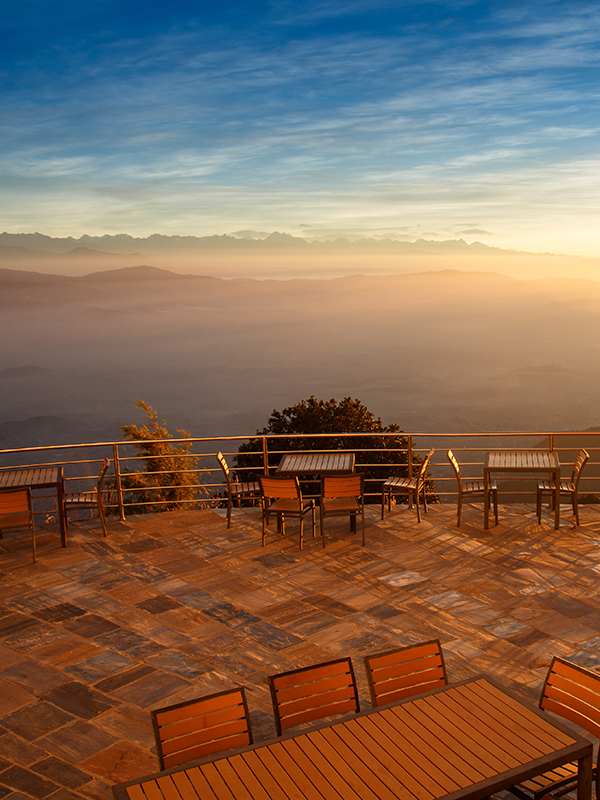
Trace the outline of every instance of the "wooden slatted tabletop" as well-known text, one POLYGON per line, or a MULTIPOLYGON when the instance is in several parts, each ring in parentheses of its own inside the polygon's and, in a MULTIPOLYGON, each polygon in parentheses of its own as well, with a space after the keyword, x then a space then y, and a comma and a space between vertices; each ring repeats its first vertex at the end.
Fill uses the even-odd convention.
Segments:
POLYGON ((64 515, 64 506, 63 502, 64 490, 64 481, 63 470, 61 466, 41 467, 22 469, 0 470, 0 489, 28 487, 34 489, 55 488, 57 495, 57 507, 59 519, 62 546, 66 547, 66 521, 64 515))
POLYGON ((554 767, 579 759, 580 777, 577 800, 591 800, 592 744, 536 709, 531 708, 486 677, 441 688, 413 700, 369 710, 342 722, 324 725, 293 737, 248 747, 228 757, 208 759, 112 788, 116 800, 246 800, 404 800, 462 799, 481 800, 487 796, 554 767))
POLYGON ((527 473, 533 475, 540 474, 549 475, 551 480, 555 482, 556 489, 554 501, 555 505, 555 529, 559 529, 560 521, 560 477, 561 465, 556 451, 532 450, 534 451, 496 451, 487 453, 484 465, 484 528, 489 528, 489 486, 492 475, 527 473))
POLYGON ((340 475, 354 472, 355 458, 354 453, 338 453, 334 452, 324 453, 307 453, 294 453, 284 455, 276 470, 276 474, 289 476, 322 475, 340 475))

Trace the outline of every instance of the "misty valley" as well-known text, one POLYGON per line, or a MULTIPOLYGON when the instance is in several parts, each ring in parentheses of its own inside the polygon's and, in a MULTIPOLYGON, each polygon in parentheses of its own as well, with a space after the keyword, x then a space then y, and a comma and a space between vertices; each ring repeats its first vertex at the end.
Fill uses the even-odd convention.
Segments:
POLYGON ((597 389, 600 360, 600 282, 562 278, 521 280, 497 274, 448 270, 382 277, 360 275, 329 280, 278 280, 224 279, 174 273, 149 267, 132 267, 75 277, 0 269, 0 321, 3 345, 0 367, 0 430, 4 447, 119 439, 119 426, 140 418, 131 401, 138 396, 154 406, 172 429, 185 427, 195 436, 250 434, 265 424, 273 408, 283 408, 311 395, 321 398, 357 397, 387 424, 393 421, 409 431, 461 431, 582 430, 600 424, 597 389))

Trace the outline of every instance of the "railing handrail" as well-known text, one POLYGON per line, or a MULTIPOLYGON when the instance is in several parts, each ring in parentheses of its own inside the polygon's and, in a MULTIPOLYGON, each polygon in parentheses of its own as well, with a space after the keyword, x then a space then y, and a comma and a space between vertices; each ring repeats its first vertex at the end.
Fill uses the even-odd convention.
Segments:
MULTIPOLYGON (((590 446, 589 439, 600 435, 600 430, 576 431, 479 431, 475 432, 379 431, 335 433, 281 434, 262 433, 228 436, 188 437, 131 440, 127 439, 98 442, 63 444, 1 449, 0 456, 28 453, 32 454, 104 449, 111 448, 114 468, 114 491, 116 495, 116 504, 121 520, 125 520, 126 506, 160 505, 174 501, 162 500, 143 502, 125 502, 124 492, 133 493, 142 489, 128 487, 124 489, 122 482, 123 475, 154 475, 169 471, 146 473, 122 470, 122 464, 140 462, 157 457, 163 459, 209 457, 217 453, 182 453, 151 455, 129 454, 128 449, 153 444, 236 443, 257 441, 257 451, 244 451, 245 456, 254 455, 262 459, 262 467, 266 473, 274 466, 268 457, 279 456, 288 450, 268 449, 267 443, 276 447, 277 440, 304 439, 318 440, 351 439, 384 439, 404 440, 391 448, 362 446, 354 451, 364 453, 405 453, 407 458, 403 463, 377 464, 360 464, 364 467, 404 467, 412 475, 414 454, 424 453, 437 439, 451 442, 454 452, 485 452, 487 448, 480 446, 477 440, 492 439, 512 439, 509 449, 515 451, 522 449, 574 450, 578 445, 570 443, 561 448, 561 437, 577 439, 585 436, 587 449, 593 452, 600 451, 600 446, 590 446), (515 439, 545 439, 547 444, 529 444, 522 448, 514 443, 515 439), (417 440, 427 440, 429 445, 417 447, 417 440), (464 439, 462 446, 457 442, 464 439)), ((47 466, 61 466, 99 463, 103 456, 97 459, 91 458, 75 460, 43 462, 47 466)), ((191 469, 177 468, 174 472, 207 474, 218 472, 219 468, 201 467, 191 469)), ((214 488, 224 483, 191 483, 188 488, 195 489, 214 488)), ((0 470, 32 468, 40 464, 0 466, 0 470)), ((452 475, 435 477, 442 483, 451 482, 452 475)), ((460 467, 478 466, 481 462, 469 460, 460 467)), ((433 468, 450 468, 448 463, 432 463, 433 468)), ((67 479, 73 481, 95 477, 78 475, 67 479)), ((237 471, 262 468, 257 463, 257 467, 236 467, 237 471)), ((502 444, 494 444, 492 449, 503 450, 502 444)), ((600 481, 600 476, 592 476, 589 480, 600 481)), ((239 452, 225 453, 229 456, 237 456, 239 452)), ((368 481, 373 483, 380 479, 371 477, 368 481)), ((445 446, 437 448, 439 453, 445 450, 445 446)), ((174 486, 164 486, 159 488, 174 488, 174 486)), ((195 502, 190 499, 181 502, 195 502)), ((444 492, 444 496, 454 493, 444 492)))

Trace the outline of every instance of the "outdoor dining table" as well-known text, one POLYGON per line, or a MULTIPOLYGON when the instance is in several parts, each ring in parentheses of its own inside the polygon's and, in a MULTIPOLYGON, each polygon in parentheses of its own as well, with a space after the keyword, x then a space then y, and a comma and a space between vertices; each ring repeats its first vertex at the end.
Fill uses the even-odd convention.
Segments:
POLYGON ((555 529, 559 530, 560 520, 560 478, 561 466, 557 453, 553 451, 533 450, 535 451, 509 451, 487 452, 484 468, 484 529, 489 528, 489 491, 490 479, 492 475, 524 474, 540 474, 549 475, 555 486, 554 508, 555 516, 555 529))
POLYGON ((592 743, 505 689, 487 676, 446 686, 412 699, 373 709, 334 723, 325 723, 296 735, 242 748, 227 755, 219 754, 113 787, 115 800, 237 800, 392 800, 479 799, 577 759, 578 763, 577 800, 591 800, 592 743))
POLYGON ((65 548, 67 544, 66 533, 66 523, 64 511, 64 478, 62 466, 52 466, 20 469, 0 470, 0 489, 28 488, 35 489, 55 488, 57 497, 57 507, 59 520, 61 540, 61 546, 65 548))
POLYGON ((327 452, 321 453, 306 452, 302 453, 292 453, 284 455, 276 470, 277 475, 296 477, 311 475, 344 475, 354 472, 355 462, 355 454, 346 452, 327 452))

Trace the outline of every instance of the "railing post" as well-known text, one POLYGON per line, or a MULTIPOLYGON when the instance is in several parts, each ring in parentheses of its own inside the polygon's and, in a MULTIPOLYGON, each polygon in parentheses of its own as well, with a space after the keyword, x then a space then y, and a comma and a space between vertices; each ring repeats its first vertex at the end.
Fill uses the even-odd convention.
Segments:
POLYGON ((268 455, 267 442, 267 438, 263 436, 262 440, 263 448, 263 458, 264 474, 269 475, 268 455))
POLYGON ((113 452, 115 476, 115 484, 116 488, 119 512, 120 512, 120 520, 125 523, 126 520, 124 510, 123 495, 121 479, 119 454, 118 451, 118 443, 113 443, 113 452))
POLYGON ((411 478, 413 477, 413 445, 412 436, 408 435, 408 477, 411 478))

